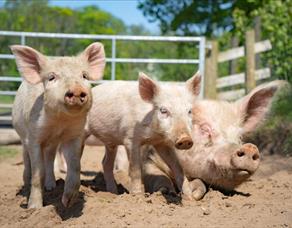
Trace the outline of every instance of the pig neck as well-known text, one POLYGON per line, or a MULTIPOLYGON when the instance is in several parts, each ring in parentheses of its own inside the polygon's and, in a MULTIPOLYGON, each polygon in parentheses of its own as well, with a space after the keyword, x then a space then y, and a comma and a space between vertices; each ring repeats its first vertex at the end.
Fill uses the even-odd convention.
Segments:
POLYGON ((68 140, 80 137, 83 133, 85 123, 86 119, 86 115, 74 116, 68 116, 67 114, 61 113, 53 113, 53 114, 44 110, 44 116, 43 120, 42 129, 40 133, 40 142, 45 141, 68 141, 68 140))
MULTIPOLYGON (((154 105, 151 110, 147 113, 140 123, 139 125, 141 126, 142 131, 139 132, 142 137, 142 141, 141 143, 142 145, 146 144, 150 144, 154 145, 163 143, 163 142, 167 141, 167 140, 164 133, 160 131, 159 130, 159 122, 155 117, 155 110, 154 105)), ((135 136, 135 131, 134 134, 135 136)))
POLYGON ((199 145, 194 143, 194 145, 191 149, 187 150, 181 151, 176 150, 176 153, 181 165, 182 166, 186 176, 189 178, 187 179, 202 178, 202 176, 204 176, 208 175, 208 172, 210 164, 208 161, 209 161, 208 157, 210 156, 211 152, 207 150, 207 148, 203 145, 199 145))
POLYGON ((42 93, 37 99, 35 103, 31 113, 35 117, 31 116, 30 118, 36 120, 32 127, 41 129, 39 137, 39 141, 49 141, 46 139, 50 138, 52 140, 68 140, 77 137, 82 134, 86 119, 86 113, 82 112, 75 115, 71 115, 61 110, 53 110, 45 105, 44 100, 44 96, 42 93))

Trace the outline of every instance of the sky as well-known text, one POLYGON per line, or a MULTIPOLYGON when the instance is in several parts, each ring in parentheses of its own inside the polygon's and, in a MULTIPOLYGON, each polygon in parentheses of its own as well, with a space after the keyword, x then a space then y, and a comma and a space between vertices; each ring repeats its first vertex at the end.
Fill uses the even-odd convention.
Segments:
POLYGON ((90 5, 96 5, 101 9, 110 13, 123 21, 126 25, 137 24, 141 24, 149 30, 154 33, 159 33, 159 28, 158 23, 150 23, 143 15, 142 11, 137 8, 138 4, 138 0, 50 0, 50 5, 65 7, 69 7, 74 9, 79 8, 90 5))

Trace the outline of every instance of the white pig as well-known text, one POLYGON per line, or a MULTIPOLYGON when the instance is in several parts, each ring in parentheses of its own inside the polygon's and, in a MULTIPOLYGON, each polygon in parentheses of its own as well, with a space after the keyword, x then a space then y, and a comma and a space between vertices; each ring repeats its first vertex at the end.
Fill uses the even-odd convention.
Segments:
MULTIPOLYGON (((118 145, 124 145, 127 151, 130 162, 129 173, 131 180, 130 193, 138 193, 142 192, 141 174, 140 147, 145 144, 149 144, 160 150, 167 152, 173 150, 175 146, 179 150, 191 148, 193 144, 191 136, 192 118, 192 104, 199 93, 201 77, 197 74, 187 81, 184 86, 173 84, 159 84, 143 73, 139 74, 139 83, 133 82, 115 82, 107 83, 93 88, 93 105, 88 118, 88 135, 92 134, 104 143, 106 151, 103 161, 104 176, 106 181, 106 187, 109 192, 117 193, 117 188, 113 174, 113 167, 118 145)), ((176 160, 166 156, 166 161, 174 172, 177 185, 185 192, 191 194, 186 178, 182 175, 181 168, 176 160)))
MULTIPOLYGON (((194 145, 191 149, 183 151, 176 151, 175 155, 178 159, 190 183, 193 193, 193 197, 197 200, 201 199, 207 191, 205 184, 225 190, 232 190, 246 180, 257 170, 260 160, 260 155, 257 147, 250 143, 243 144, 242 137, 247 133, 253 132, 263 120, 269 110, 272 98, 277 90, 285 82, 281 81, 275 81, 268 84, 260 86, 252 91, 246 96, 236 102, 232 102, 208 100, 197 101, 194 105, 192 114, 193 116, 193 127, 192 134, 194 145)), ((155 150, 156 149, 147 147, 144 159, 144 178, 146 190, 150 192, 159 191, 176 192, 176 188, 174 178, 174 174, 155 150)))
POLYGON ((10 47, 15 56, 18 69, 24 80, 18 90, 14 103, 12 113, 14 126, 21 139, 23 146, 24 172, 23 176, 25 187, 31 186, 28 204, 28 208, 39 208, 43 206, 42 192, 43 188, 43 181, 47 190, 51 190, 56 186, 53 168, 53 162, 55 155, 57 146, 61 146, 68 166, 68 173, 65 182, 65 187, 62 202, 65 207, 71 206, 78 194, 80 183, 80 156, 82 141, 87 114, 92 104, 92 99, 91 88, 89 80, 96 80, 102 77, 105 64, 105 55, 102 43, 96 42, 87 47, 82 53, 75 57, 48 57, 27 46, 14 45, 10 47))

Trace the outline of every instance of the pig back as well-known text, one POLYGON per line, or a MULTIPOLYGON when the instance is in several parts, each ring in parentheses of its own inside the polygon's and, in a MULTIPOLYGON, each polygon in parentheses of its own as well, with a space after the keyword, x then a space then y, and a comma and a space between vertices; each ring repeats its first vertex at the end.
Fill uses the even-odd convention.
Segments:
POLYGON ((127 137, 131 137, 137 124, 141 122, 144 118, 152 109, 152 105, 143 101, 140 96, 138 90, 138 82, 126 82, 116 81, 114 82, 110 82, 97 86, 92 89, 93 99, 93 104, 88 117, 88 126, 89 132, 97 137, 104 142, 110 142, 116 145, 123 144, 123 140, 127 137))

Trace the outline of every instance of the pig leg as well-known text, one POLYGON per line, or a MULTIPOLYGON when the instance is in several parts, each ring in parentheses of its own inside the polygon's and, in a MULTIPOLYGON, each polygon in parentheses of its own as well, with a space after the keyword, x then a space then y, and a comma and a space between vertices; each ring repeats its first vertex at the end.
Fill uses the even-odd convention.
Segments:
MULTIPOLYGON (((63 152, 61 151, 61 147, 58 147, 57 152, 55 156, 54 167, 55 172, 57 172, 66 173, 67 171, 67 164, 65 159, 64 156, 63 152)), ((86 137, 83 137, 81 151, 81 158, 82 156, 85 144, 86 137)))
POLYGON ((166 146, 156 145, 155 148, 159 154, 160 156, 168 166, 172 172, 173 175, 177 186, 180 192, 182 192, 185 199, 191 200, 192 198, 192 191, 189 182, 184 174, 183 170, 180 164, 179 163, 178 159, 175 154, 175 151, 171 148, 166 146))
POLYGON ((206 185, 204 184, 202 180, 198 179, 193 179, 195 180, 190 181, 190 185, 193 192, 192 195, 195 200, 199 200, 202 199, 207 191, 206 185))
POLYGON ((57 145, 55 144, 50 144, 44 151, 45 172, 45 189, 48 191, 52 191, 56 186, 56 184, 54 172, 54 163, 57 147, 57 145))
POLYGON ((129 175, 131 179, 131 185, 129 191, 131 193, 135 194, 144 192, 142 189, 143 186, 142 181, 141 165, 140 152, 140 144, 136 143, 128 142, 130 143, 126 143, 125 146, 128 155, 129 161, 129 175))
POLYGON ((107 191, 112 192, 110 193, 118 194, 118 192, 114 177, 113 171, 115 158, 117 153, 117 146, 112 146, 106 145, 105 150, 106 148, 105 153, 102 163, 104 172, 104 176, 106 184, 106 187, 107 191))
POLYGON ((31 165, 30 161, 29 152, 28 146, 24 143, 23 144, 23 154, 24 168, 23 175, 24 187, 28 189, 29 189, 29 188, 31 184, 31 165))
POLYGON ((64 154, 65 159, 67 164, 67 175, 65 180, 65 184, 64 191, 62 198, 62 202, 65 207, 69 207, 73 205, 74 202, 77 198, 79 194, 80 180, 80 176, 81 164, 80 166, 82 140, 80 138, 76 139, 73 139, 67 142, 62 144, 61 149, 61 150, 64 154))
POLYGON ((31 189, 28 204, 28 208, 40 208, 43 206, 42 191, 43 182, 44 176, 44 164, 40 145, 35 143, 30 143, 29 155, 30 159, 31 169, 32 174, 31 181, 31 189))

